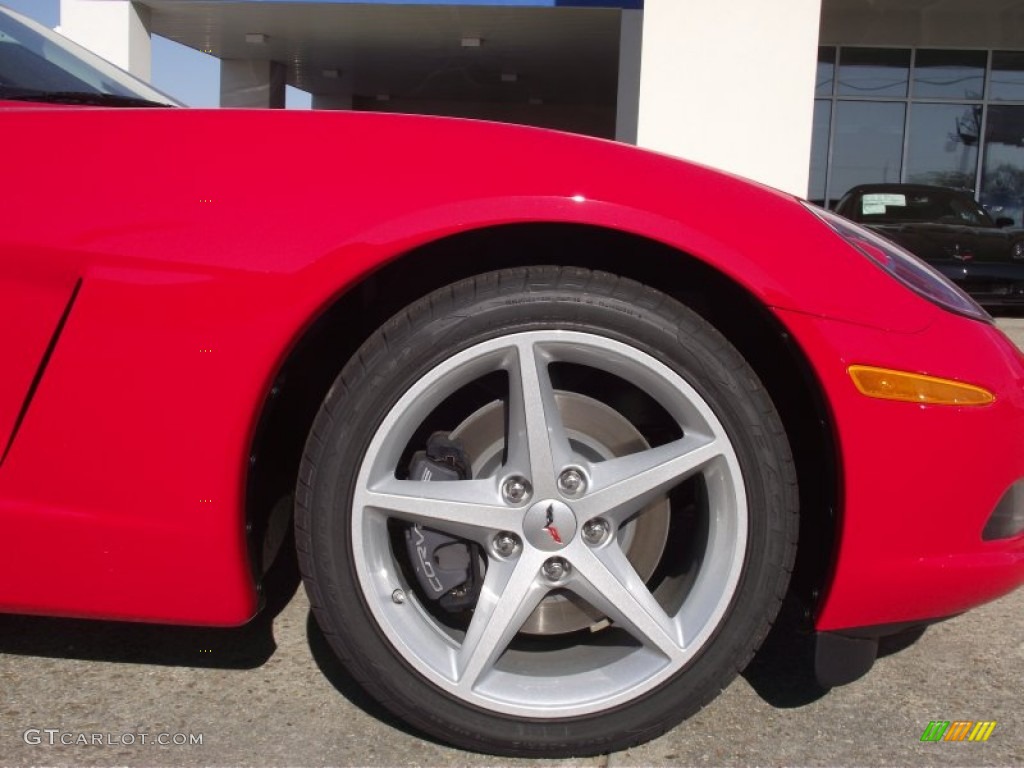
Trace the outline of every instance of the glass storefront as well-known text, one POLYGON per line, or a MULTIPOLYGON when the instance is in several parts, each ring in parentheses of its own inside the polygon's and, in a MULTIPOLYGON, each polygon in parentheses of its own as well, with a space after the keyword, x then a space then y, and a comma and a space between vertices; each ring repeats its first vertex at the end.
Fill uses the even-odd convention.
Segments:
POLYGON ((890 182, 931 184, 968 190, 995 215, 1010 217, 1020 227, 1024 219, 1024 53, 1000 51, 848 47, 819 48, 819 54, 809 186, 809 199, 832 207, 846 191, 856 184, 890 182))

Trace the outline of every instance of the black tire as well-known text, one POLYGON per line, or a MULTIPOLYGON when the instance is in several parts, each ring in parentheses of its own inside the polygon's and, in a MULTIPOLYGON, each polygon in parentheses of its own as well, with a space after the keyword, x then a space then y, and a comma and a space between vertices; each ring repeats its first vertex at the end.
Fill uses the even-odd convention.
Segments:
MULTIPOLYGON (((403 720, 441 740, 468 749, 502 755, 560 757, 600 754, 629 747, 660 735, 710 702, 750 660, 777 614, 789 580, 797 542, 797 490, 793 460, 781 420, 759 380, 734 347, 695 313, 659 291, 613 275, 572 268, 536 267, 488 273, 448 286, 407 307, 373 334, 344 368, 324 401, 305 448, 296 495, 296 536, 301 570, 316 619, 332 647, 352 676, 377 700, 403 720), (518 333, 569 331, 625 345, 642 360, 656 360, 692 387, 716 418, 735 456, 730 483, 744 490, 745 500, 734 501, 737 530, 744 525, 746 542, 736 556, 735 577, 721 577, 722 614, 701 630, 707 635, 691 656, 666 654, 666 677, 634 696, 620 695, 610 707, 600 705, 600 694, 581 693, 571 716, 559 716, 559 704, 533 715, 513 706, 455 694, 428 677, 419 661, 400 650, 392 638, 419 638, 418 632, 388 625, 383 612, 397 610, 377 601, 360 560, 381 547, 386 568, 405 598, 420 605, 444 632, 445 614, 423 595, 390 522, 393 541, 367 547, 365 538, 356 539, 356 518, 367 513, 355 508, 361 468, 377 460, 367 454, 381 426, 414 385, 444 367, 455 355, 518 333)), ((729 550, 708 532, 703 507, 712 493, 703 469, 671 492, 667 528, 657 567, 646 583, 683 635, 689 628, 681 606, 698 594, 700 574, 729 550)), ((571 369, 549 369, 588 391, 572 397, 600 398, 606 384, 621 394, 617 406, 652 446, 678 438, 649 435, 667 416, 638 393, 596 369, 572 380, 571 369)), ((583 675, 595 654, 590 637, 630 626, 617 621, 599 632, 515 640, 555 655, 583 675)), ((438 424, 423 424, 402 452, 401 465, 438 424)), ((471 395, 446 399, 444 409, 476 408, 471 395)), ((649 654, 642 638, 629 653, 649 654)), ((485 673, 506 674, 495 660, 485 673)), ((534 539, 519 541, 525 555, 534 539)), ((493 551, 487 554, 488 570, 497 560, 493 551)), ((638 366, 638 380, 648 374, 638 366)))

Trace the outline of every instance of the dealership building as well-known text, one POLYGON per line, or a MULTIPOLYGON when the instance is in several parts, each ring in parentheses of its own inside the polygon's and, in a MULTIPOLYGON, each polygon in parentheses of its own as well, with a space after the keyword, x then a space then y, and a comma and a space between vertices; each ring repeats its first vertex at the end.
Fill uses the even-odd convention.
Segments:
POLYGON ((855 183, 918 182, 972 189, 983 203, 1020 223, 1024 201, 1024 0, 531 0, 304 2, 285 0, 61 0, 61 32, 146 79, 151 67, 151 34, 162 36, 220 59, 222 107, 283 107, 286 84, 310 93, 316 109, 395 111, 485 118, 556 128, 624 141, 712 165, 820 201, 834 201, 855 183))

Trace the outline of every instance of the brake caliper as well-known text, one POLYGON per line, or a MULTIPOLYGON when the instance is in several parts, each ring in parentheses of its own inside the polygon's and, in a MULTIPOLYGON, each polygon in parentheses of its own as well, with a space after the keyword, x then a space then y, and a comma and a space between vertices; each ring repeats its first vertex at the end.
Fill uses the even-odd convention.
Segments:
MULTIPOLYGON (((436 601, 447 611, 458 612, 473 607, 479 595, 482 582, 481 571, 482 552, 479 545, 415 523, 405 530, 407 551, 417 580, 422 590, 429 599, 436 601)), ((450 439, 444 432, 436 432, 428 439, 426 449, 413 455, 409 470, 409 479, 423 481, 453 481, 471 479, 470 461, 459 441, 450 439)))

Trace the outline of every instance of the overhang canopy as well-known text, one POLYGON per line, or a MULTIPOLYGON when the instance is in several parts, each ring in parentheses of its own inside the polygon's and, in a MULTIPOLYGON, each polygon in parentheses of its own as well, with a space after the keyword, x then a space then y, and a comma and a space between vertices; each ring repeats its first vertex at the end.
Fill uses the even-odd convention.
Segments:
POLYGON ((571 105, 614 104, 617 83, 620 10, 640 3, 573 0, 493 0, 489 3, 361 2, 295 2, 288 0, 236 2, 165 0, 140 0, 151 12, 151 32, 222 59, 271 60, 285 64, 288 84, 317 94, 395 100, 544 103, 571 105))

